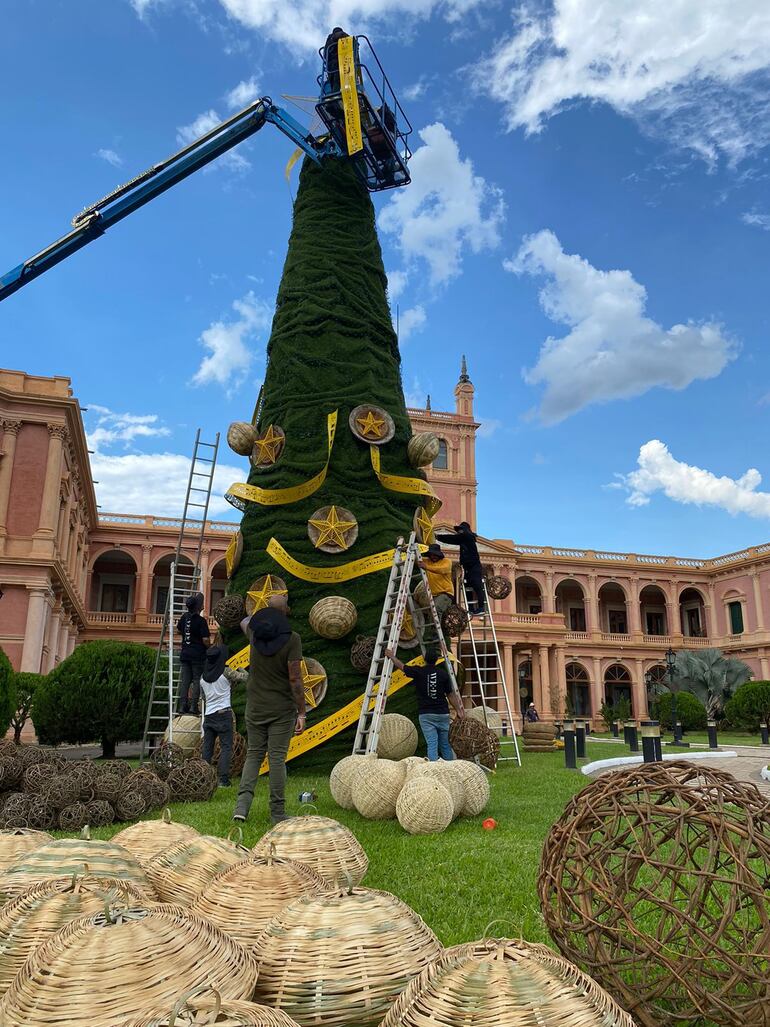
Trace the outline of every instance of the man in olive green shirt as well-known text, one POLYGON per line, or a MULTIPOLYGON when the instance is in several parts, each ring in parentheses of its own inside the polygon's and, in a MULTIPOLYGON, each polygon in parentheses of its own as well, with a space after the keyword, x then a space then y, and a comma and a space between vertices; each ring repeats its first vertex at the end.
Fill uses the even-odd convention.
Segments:
POLYGON ((288 818, 285 812, 286 757, 292 736, 303 732, 305 727, 305 702, 301 668, 302 650, 300 635, 293 631, 287 618, 288 608, 286 596, 271 596, 267 607, 241 622, 241 626, 250 641, 250 660, 246 691, 247 754, 233 817, 234 821, 246 821, 252 802, 261 764, 267 754, 269 761, 270 811, 273 824, 288 818))

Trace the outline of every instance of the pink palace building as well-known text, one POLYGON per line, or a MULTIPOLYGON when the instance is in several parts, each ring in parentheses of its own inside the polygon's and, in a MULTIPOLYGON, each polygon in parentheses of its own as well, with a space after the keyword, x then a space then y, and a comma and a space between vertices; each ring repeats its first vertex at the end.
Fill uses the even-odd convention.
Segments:
MULTIPOLYGON (((662 677, 667 648, 717 647, 748 662, 757 678, 770 678, 770 543, 705 560, 516 543, 507 539, 482 539, 482 557, 492 570, 510 578, 514 586, 508 599, 493 604, 506 684, 514 711, 533 700, 545 718, 563 716, 568 694, 575 713, 598 721, 602 701, 627 697, 637 718, 647 715, 646 676, 662 677)), ((0 369, 0 644, 16 669, 46 673, 83 641, 107 637, 157 645, 179 522, 171 518, 104 512, 97 509, 80 406, 66 377, 33 377, 20 371, 0 369)), ((453 410, 409 409, 415 431, 432 430, 441 440, 440 453, 428 474, 444 505, 437 518, 444 525, 466 520, 475 525, 476 505, 474 389, 463 362, 453 410)), ((207 522, 202 567, 207 610, 225 593, 224 554, 234 527, 231 522, 207 522)), ((493 705, 501 701, 499 678, 488 697, 493 705)))

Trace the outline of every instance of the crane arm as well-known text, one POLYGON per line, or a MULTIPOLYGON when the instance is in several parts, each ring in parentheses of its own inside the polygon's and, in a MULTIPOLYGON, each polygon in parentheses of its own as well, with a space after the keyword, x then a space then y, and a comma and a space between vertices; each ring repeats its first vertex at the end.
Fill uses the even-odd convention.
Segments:
POLYGON ((0 277, 0 300, 5 299, 23 286, 101 235, 113 225, 260 130, 268 122, 273 124, 317 163, 325 155, 338 152, 338 147, 331 139, 320 142, 285 111, 274 105, 270 97, 262 97, 165 160, 153 166, 84 210, 72 219, 73 230, 0 277))

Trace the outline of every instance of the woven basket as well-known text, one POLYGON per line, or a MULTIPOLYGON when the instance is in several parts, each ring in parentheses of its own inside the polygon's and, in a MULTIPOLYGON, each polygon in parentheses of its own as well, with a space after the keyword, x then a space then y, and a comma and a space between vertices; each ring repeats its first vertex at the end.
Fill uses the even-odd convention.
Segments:
POLYGON ((165 849, 146 864, 147 874, 162 902, 175 902, 181 906, 190 906, 202 891, 218 873, 250 857, 250 851, 232 840, 203 835, 178 842, 165 849))
POLYGON ((115 774, 122 778, 128 776, 132 771, 132 766, 127 760, 121 759, 109 759, 98 762, 97 771, 98 777, 106 773, 115 774))
POLYGON ((451 604, 442 616, 442 627, 445 633, 452 637, 457 637, 461 636, 468 626, 468 613, 456 604, 451 604))
POLYGON ((272 853, 264 857, 255 856, 216 875, 194 903, 192 909, 246 947, 251 948, 259 934, 284 907, 302 895, 322 892, 328 889, 326 882, 311 868, 294 860, 276 857, 272 853))
POLYGON ((173 845, 198 837, 200 833, 193 827, 172 821, 170 810, 166 808, 160 820, 149 820, 141 821, 124 829, 113 836, 113 842, 121 845, 129 851, 140 864, 147 864, 156 856, 173 845))
POLYGON ((257 434, 257 430, 250 422, 239 422, 237 421, 230 424, 227 431, 227 441, 230 448, 239 455, 244 456, 250 456, 257 434))
POLYGON ((382 1021, 381 1027, 423 1027, 427 1023, 450 1027, 482 1026, 549 1025, 561 1027, 634 1027, 634 1022, 599 985, 573 965, 543 945, 505 939, 484 939, 476 943, 451 947, 408 985, 382 1021))
POLYGON ((112 824, 115 819, 115 811, 111 804, 105 800, 96 799, 86 804, 88 815, 88 822, 90 826, 95 827, 106 826, 112 824))
POLYGON ((0 830, 0 874, 8 868, 23 854, 31 851, 54 839, 47 832, 21 828, 0 830))
POLYGON ((494 732, 472 718, 466 716, 455 720, 450 726, 449 735, 449 742, 457 757, 461 759, 478 760, 490 770, 494 770, 500 753, 500 742, 494 732))
POLYGON ((466 715, 486 726, 495 733, 498 737, 502 736, 503 721, 501 716, 489 706, 477 706, 468 711, 466 715))
POLYGON ((89 875, 81 876, 75 874, 38 883, 0 908, 0 997, 4 995, 29 955, 67 924, 80 917, 103 910, 108 895, 118 902, 134 905, 147 904, 146 896, 128 882, 100 879, 89 875))
POLYGON ((357 770, 353 780, 351 792, 354 807, 360 815, 368 819, 389 819, 395 816, 397 799, 406 778, 406 768, 396 761, 378 758, 362 764, 357 770))
POLYGON ((428 762, 427 757, 412 756, 404 758, 401 762, 406 769, 407 779, 418 768, 422 767, 428 762))
POLYGON ((355 754, 342 758, 332 769, 330 773, 329 784, 331 795, 335 802, 343 809, 353 809, 352 788, 353 779, 362 762, 369 757, 355 754))
POLYGON ((121 791, 136 791, 145 799, 146 810, 165 808, 170 799, 170 789, 168 784, 151 769, 146 767, 131 771, 123 780, 123 786, 121 791))
POLYGON ((407 455, 412 466, 417 468, 429 465, 437 458, 440 448, 439 438, 432 432, 418 432, 411 437, 407 445, 407 455))
POLYGON ((143 869, 128 850, 113 842, 91 839, 87 827, 82 838, 62 838, 51 841, 32 851, 22 854, 0 877, 0 901, 4 902, 40 882, 69 874, 83 872, 84 865, 90 875, 102 878, 122 880, 132 884, 149 899, 155 899, 154 889, 143 869))
POLYGON ((341 638, 349 633, 355 626, 358 615, 356 607, 350 600, 340 596, 327 596, 317 601, 310 610, 308 620, 311 628, 320 636, 327 639, 334 640, 341 638))
POLYGON ((33 953, 9 989, 2 1004, 3 1027, 121 1027, 149 1007, 172 1007, 180 993, 205 983, 216 988, 226 998, 243 999, 251 996, 257 975, 257 966, 246 951, 207 922, 175 906, 133 907, 114 906, 102 912, 80 918, 62 929, 33 953))
POLYGON ((417 774, 410 777, 399 794, 396 807, 396 814, 400 825, 410 834, 433 834, 443 832, 451 822, 454 815, 454 803, 449 791, 436 776, 425 774, 417 774))
POLYGON ((453 772, 461 781, 464 788, 464 804, 460 814, 467 816, 474 816, 480 814, 484 809, 489 801, 490 793, 489 781, 486 773, 480 766, 473 762, 465 760, 455 760, 452 764, 453 772))
POLYGON ((167 778, 172 800, 176 801, 203 802, 211 798, 217 787, 217 772, 214 767, 202 760, 193 757, 180 767, 173 769, 167 778))
POLYGON ((500 575, 489 575, 486 580, 486 586, 489 597, 495 600, 501 601, 508 597, 512 591, 512 584, 510 578, 500 575))
POLYGON ((267 855, 274 844, 276 856, 297 860, 312 868, 330 885, 338 885, 340 881, 351 880, 354 885, 360 883, 368 868, 368 859, 362 847, 349 829, 333 819, 314 815, 302 815, 277 824, 262 837, 253 850, 256 855, 267 855))
POLYGON ((379 732, 377 753, 381 759, 398 760, 414 756, 418 743, 418 734, 415 726, 411 719, 403 715, 394 713, 386 713, 381 717, 379 732))
POLYGON ((282 1012, 252 1002, 222 999, 218 991, 204 985, 183 994, 171 1008, 167 1006, 144 1013, 127 1027, 204 1027, 209 1024, 218 1027, 299 1027, 296 1022, 282 1012))
POLYGON ((532 740, 536 744, 543 744, 543 742, 550 742, 554 740, 556 735, 556 728, 554 722, 548 722, 538 721, 532 723, 525 720, 522 733, 524 741, 532 740))
POLYGON ((237 594, 232 594, 223 597, 215 604, 213 609, 212 614, 221 628, 229 629, 237 627, 245 616, 245 606, 243 597, 237 594))
POLYGON ((362 673, 367 673, 370 667, 376 644, 376 636, 357 635, 356 640, 351 647, 350 658, 351 664, 354 669, 362 673))
POLYGON ((459 817, 465 805, 465 787, 460 775, 454 771, 454 761, 437 760, 437 761, 423 763, 420 767, 415 767, 410 776, 410 780, 422 777, 427 777, 438 781, 448 792, 452 801, 452 814, 450 820, 459 817))
MULTIPOLYGON (((201 717, 188 714, 183 714, 174 717, 171 726, 173 730, 173 743, 181 748, 185 755, 192 756, 201 736, 201 717)), ((163 737, 164 742, 168 742, 170 733, 169 727, 167 727, 163 737)))
POLYGON ((389 893, 360 888, 352 888, 315 895, 307 895, 295 900, 272 920, 255 944, 254 952, 260 967, 254 999, 282 1010, 302 1024, 317 1027, 373 1027, 380 1022, 397 994, 426 966, 440 955, 442 948, 432 931, 409 907, 389 893))

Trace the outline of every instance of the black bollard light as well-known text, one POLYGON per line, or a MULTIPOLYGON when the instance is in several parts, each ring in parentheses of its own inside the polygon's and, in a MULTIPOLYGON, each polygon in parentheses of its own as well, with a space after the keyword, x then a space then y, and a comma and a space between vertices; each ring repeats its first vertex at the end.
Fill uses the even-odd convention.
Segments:
POLYGON ((618 738, 619 736, 619 726, 618 721, 612 721, 612 733, 613 737, 618 738))
POLYGON ((639 747, 637 725, 635 720, 626 725, 627 735, 627 743, 631 752, 639 752, 639 747))
POLYGON ((630 739, 632 727, 635 726, 632 722, 623 722, 623 732, 624 744, 630 747, 630 739))
POLYGON ((658 721, 641 721, 641 734, 642 742, 643 762, 648 763, 656 762, 661 760, 662 755, 660 747, 660 726, 658 721))
POLYGON ((768 724, 766 721, 760 722, 761 742, 762 745, 766 745, 770 744, 770 734, 768 728, 768 724))
POLYGON ((717 734, 716 720, 710 719, 707 722, 707 731, 709 747, 710 749, 715 750, 719 748, 717 734))
POLYGON ((582 759, 586 757, 586 725, 584 720, 575 720, 575 736, 576 754, 577 758, 582 759))
POLYGON ((575 725, 572 720, 564 720, 562 727, 562 732, 564 744, 565 762, 566 769, 577 769, 576 752, 576 746, 575 725))
POLYGON ((560 740, 562 737, 562 720, 554 720, 555 740, 560 740))

